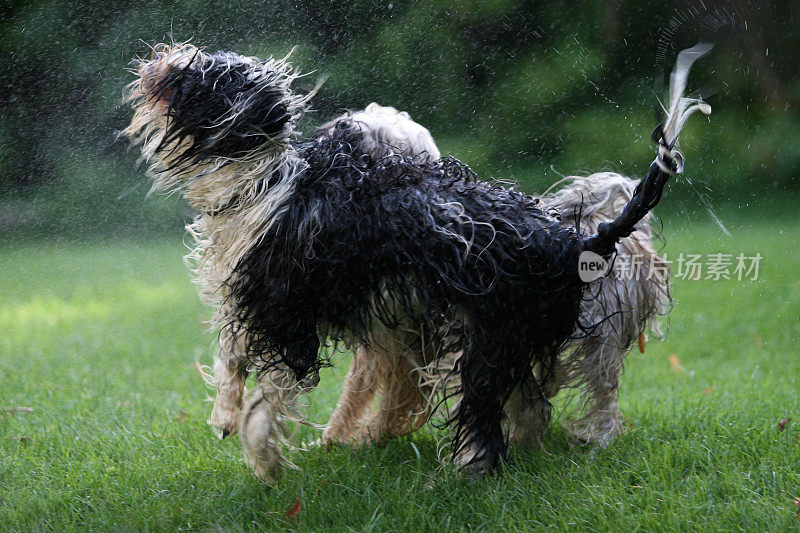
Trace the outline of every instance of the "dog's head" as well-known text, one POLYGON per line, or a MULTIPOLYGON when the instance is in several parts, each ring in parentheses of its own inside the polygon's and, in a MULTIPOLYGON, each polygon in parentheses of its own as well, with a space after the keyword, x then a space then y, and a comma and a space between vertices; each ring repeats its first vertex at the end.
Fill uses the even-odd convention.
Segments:
POLYGON ((216 173, 224 168, 227 176, 235 174, 239 178, 262 173, 286 154, 294 125, 310 95, 294 95, 289 86, 297 75, 285 60, 259 59, 226 52, 206 53, 189 44, 155 46, 150 58, 137 61, 135 71, 139 78, 128 87, 126 98, 136 110, 130 125, 123 131, 134 143, 141 144, 143 157, 154 161, 150 169, 155 178, 154 189, 168 190, 216 173))
POLYGON ((402 154, 422 162, 434 162, 440 159, 440 152, 428 130, 413 120, 407 112, 402 112, 390 106, 381 106, 376 103, 371 103, 364 110, 345 114, 319 127, 315 133, 315 137, 345 137, 351 139, 358 149, 376 159, 395 154, 402 154))

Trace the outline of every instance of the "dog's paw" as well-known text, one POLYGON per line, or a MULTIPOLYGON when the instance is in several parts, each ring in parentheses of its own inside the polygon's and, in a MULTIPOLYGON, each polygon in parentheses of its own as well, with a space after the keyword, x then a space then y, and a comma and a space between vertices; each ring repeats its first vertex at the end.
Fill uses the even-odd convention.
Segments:
POLYGON ((344 444, 337 440, 328 437, 324 435, 321 437, 311 441, 303 443, 302 448, 308 450, 316 448, 320 448, 328 451, 335 447, 344 444))
POLYGON ((505 463, 506 459, 501 460, 496 458, 494 459, 486 457, 466 464, 460 465, 461 470, 467 479, 475 480, 479 480, 499 473, 505 463))
POLYGON ((472 463, 464 466, 462 469, 466 477, 472 479, 481 479, 487 476, 487 475, 491 470, 488 463, 482 461, 480 462, 472 463))
POLYGON ((618 419, 606 418, 596 419, 577 423, 568 428, 568 435, 580 445, 590 446, 593 448, 607 448, 617 435, 621 433, 621 427, 618 419))
POLYGON ((501 461, 499 456, 489 454, 486 450, 482 450, 474 445, 469 445, 460 451, 455 458, 455 462, 458 468, 469 478, 477 479, 482 478, 498 469, 501 461))
POLYGON ((275 482, 276 476, 276 470, 271 467, 272 466, 267 463, 254 462, 256 463, 248 463, 253 469, 253 473, 255 477, 264 482, 270 484, 275 482))
POLYGON ((211 415, 207 422, 211 427, 217 437, 223 439, 230 435, 238 433, 241 419, 241 409, 225 409, 218 405, 215 405, 211 415))
POLYGON ((265 401, 262 394, 258 390, 250 396, 245 407, 241 422, 240 437, 244 458, 256 477, 268 482, 274 481, 276 474, 281 467, 291 465, 282 455, 279 443, 282 437, 281 423, 276 419, 269 403, 265 401))

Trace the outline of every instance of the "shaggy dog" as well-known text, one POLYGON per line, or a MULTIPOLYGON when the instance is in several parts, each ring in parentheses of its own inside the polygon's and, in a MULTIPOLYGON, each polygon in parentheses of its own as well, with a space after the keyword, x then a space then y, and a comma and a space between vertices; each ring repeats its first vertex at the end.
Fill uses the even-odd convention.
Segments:
MULTIPOLYGON (((652 215, 648 214, 636 227, 636 232, 618 245, 614 268, 588 286, 592 297, 587 299, 580 320, 584 324, 598 324, 589 336, 577 328, 573 339, 559 357, 550 380, 541 385, 548 400, 564 387, 579 388, 584 415, 571 424, 571 434, 581 441, 606 446, 621 429, 616 393, 625 355, 636 340, 643 351, 644 334, 648 326, 656 336, 661 333, 654 318, 667 313, 671 304, 669 292, 669 266, 653 248, 652 215)), ((455 376, 450 374, 460 354, 451 353, 431 366, 424 366, 425 355, 413 351, 415 332, 406 332, 406 340, 384 338, 370 346, 360 346, 355 352, 339 402, 324 431, 323 440, 350 444, 377 443, 413 432, 424 424, 449 388, 456 384, 455 376), (376 393, 380 400, 372 406, 376 393)), ((586 235, 596 232, 600 224, 619 215, 625 203, 631 199, 638 182, 615 173, 605 172, 583 177, 566 177, 552 187, 563 186, 555 192, 542 195, 543 204, 561 213, 562 222, 581 229, 586 235)), ((372 158, 378 159, 399 153, 429 161, 438 160, 439 150, 429 132, 411 119, 407 113, 373 103, 362 111, 346 114, 319 129, 325 130, 345 122, 358 126, 364 139, 361 144, 372 158)), ((511 440, 537 445, 545 427, 510 427, 511 440)), ((509 419, 523 421, 526 402, 512 401, 504 406, 509 419)))
POLYGON ((609 259, 658 201, 669 176, 682 171, 682 157, 674 145, 685 120, 696 110, 711 111, 704 103, 682 97, 689 66, 705 49, 682 51, 673 77, 667 121, 653 133, 659 149, 655 160, 620 215, 589 236, 564 223, 535 198, 478 178, 469 168, 451 157, 431 162, 401 153, 377 159, 371 156, 359 125, 343 120, 307 139, 293 140, 294 126, 311 95, 295 95, 289 87, 297 75, 284 60, 261 60, 223 52, 209 54, 186 44, 156 47, 152 57, 137 64, 138 79, 130 86, 128 97, 136 112, 125 133, 142 147, 142 156, 150 160, 155 190, 180 190, 200 215, 188 228, 198 243, 190 257, 203 300, 216 308, 213 324, 220 332, 220 351, 213 377, 218 393, 210 422, 224 435, 239 428, 245 457, 259 476, 270 479, 282 463, 283 420, 299 418, 297 396, 313 387, 316 370, 328 362, 319 347, 327 339, 349 346, 378 347, 378 339, 399 339, 411 330, 426 365, 458 352, 452 374, 457 377, 458 404, 447 420, 453 431, 453 459, 474 474, 496 469, 506 452, 508 440, 502 426, 506 402, 523 402, 525 409, 510 409, 537 420, 517 427, 538 427, 546 423, 550 407, 542 385, 552 379, 561 354, 577 327, 589 331, 598 324, 580 324, 581 305, 594 298, 580 272, 579 263, 609 259), (259 385, 243 404, 245 377, 253 371, 259 385))
MULTIPOLYGON (((649 328, 656 334, 660 334, 655 316, 666 314, 670 305, 668 264, 654 251, 649 216, 637 226, 637 231, 617 246, 616 267, 605 277, 592 282, 587 289, 591 294, 582 308, 580 322, 598 325, 588 334, 577 327, 573 338, 559 356, 548 380, 540 383, 545 396, 550 399, 564 387, 580 389, 583 415, 570 424, 571 434, 581 441, 606 446, 621 430, 617 397, 617 388, 625 357, 631 346, 638 341, 642 350, 645 330, 649 328)), ((324 431, 324 439, 348 444, 381 443, 388 439, 410 433, 422 426, 439 404, 436 400, 457 384, 457 377, 450 374, 460 354, 452 353, 428 366, 424 365, 425 357, 414 352, 414 331, 407 331, 407 338, 382 339, 371 346, 361 346, 356 350, 339 402, 324 431), (372 406, 376 393, 379 397, 377 405, 372 406)), ((600 173, 585 177, 570 177, 567 186, 553 194, 541 196, 543 203, 563 213, 562 219, 588 232, 595 232, 599 224, 618 215, 623 204, 630 199, 638 182, 614 173, 600 173)), ((505 408, 508 419, 521 423, 533 423, 528 427, 509 427, 511 440, 531 445, 538 444, 544 430, 545 417, 524 416, 529 404, 512 395, 513 401, 507 402, 505 408)))

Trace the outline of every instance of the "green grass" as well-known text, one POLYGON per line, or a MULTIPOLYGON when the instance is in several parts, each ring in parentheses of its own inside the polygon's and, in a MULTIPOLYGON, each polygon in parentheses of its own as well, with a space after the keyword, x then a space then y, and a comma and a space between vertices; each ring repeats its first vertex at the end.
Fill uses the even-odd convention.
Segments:
MULTIPOLYGON (((799 217, 778 221, 728 220, 733 237, 728 239, 713 224, 694 224, 676 215, 665 222, 668 253, 762 253, 759 281, 676 281, 668 338, 629 356, 620 393, 627 431, 607 449, 591 455, 573 446, 555 421, 541 451, 514 450, 502 476, 470 481, 436 461, 436 430, 429 429, 379 449, 290 452, 300 469, 285 472, 273 486, 258 483, 244 465, 236 438, 218 442, 204 422, 209 413, 208 393, 192 365, 195 359, 210 362, 214 337, 202 328, 208 312, 200 305, 180 259, 185 250, 177 237, 153 242, 63 243, 13 243, 0 247, 0 408, 0 530, 279 530, 483 530, 548 528, 562 530, 800 530, 792 499, 800 495, 800 411, 798 343, 800 336, 799 217), (294 520, 284 516, 298 499, 303 507, 294 520), (775 426, 785 416, 793 419, 782 433, 775 426), (669 364, 672 353, 679 359, 681 370, 669 364), (33 407, 30 413, 12 411, 13 407, 33 407)), ((324 423, 337 398, 347 359, 342 356, 312 397, 311 420, 324 423)), ((303 427, 294 439, 313 438, 313 431, 303 427)))

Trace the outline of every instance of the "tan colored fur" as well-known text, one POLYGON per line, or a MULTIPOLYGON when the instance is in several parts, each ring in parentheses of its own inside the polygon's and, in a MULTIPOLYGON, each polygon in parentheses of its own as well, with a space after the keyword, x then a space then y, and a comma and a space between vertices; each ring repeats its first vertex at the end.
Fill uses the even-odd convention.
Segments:
POLYGON ((389 332, 375 334, 372 344, 368 347, 363 345, 357 348, 346 381, 346 387, 333 414, 330 419, 323 435, 326 440, 354 444, 372 443, 381 445, 387 439, 403 435, 416 430, 426 422, 430 413, 430 400, 422 393, 430 388, 418 379, 416 369, 424 357, 419 346, 419 336, 414 332, 394 330, 389 332), (372 405, 375 395, 380 396, 376 407, 372 405))

